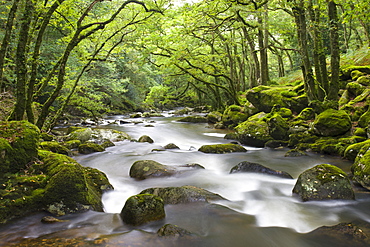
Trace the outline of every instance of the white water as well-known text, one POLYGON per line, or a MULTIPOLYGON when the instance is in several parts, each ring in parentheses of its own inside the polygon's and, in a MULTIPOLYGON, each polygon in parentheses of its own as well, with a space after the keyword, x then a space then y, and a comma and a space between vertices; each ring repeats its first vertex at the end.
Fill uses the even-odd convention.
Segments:
POLYGON ((124 131, 136 140, 142 135, 148 135, 154 140, 154 144, 125 141, 116 143, 116 146, 108 148, 105 152, 88 155, 80 155, 74 158, 83 165, 97 168, 107 174, 108 178, 115 189, 103 195, 104 213, 90 212, 82 214, 66 216, 69 222, 46 228, 34 218, 21 220, 24 227, 19 227, 19 222, 5 231, 0 229, 0 239, 6 237, 10 242, 20 236, 31 238, 41 237, 48 234, 53 237, 64 237, 71 238, 82 237, 89 240, 108 236, 113 246, 259 246, 331 246, 326 244, 319 245, 308 242, 302 238, 300 233, 306 233, 324 225, 334 225, 341 222, 350 222, 359 218, 370 222, 370 197, 365 194, 357 194, 357 201, 302 202, 291 193, 298 176, 301 172, 318 164, 329 163, 348 171, 350 163, 334 157, 311 154, 305 157, 283 157, 287 149, 276 149, 278 150, 245 147, 248 151, 244 153, 218 154, 206 154, 197 151, 200 146, 207 144, 226 143, 231 141, 223 139, 226 131, 207 128, 207 124, 191 124, 175 122, 176 118, 155 118, 154 127, 144 127, 147 122, 136 124, 110 125, 105 127, 124 131), (183 185, 193 185, 221 195, 228 200, 214 202, 214 204, 194 203, 166 206, 166 220, 151 223, 134 229, 124 224, 118 216, 127 198, 140 192, 145 189, 155 187, 180 186, 183 185), (148 159, 154 160, 163 164, 178 167, 182 172, 172 177, 154 178, 138 181, 129 177, 129 170, 134 161, 148 159), (290 173, 296 179, 285 179, 277 177, 252 173, 229 174, 230 169, 242 161, 247 161, 259 163, 268 167, 290 173), (157 237, 154 233, 166 223, 175 224, 198 234, 202 238, 195 243, 184 240, 164 240, 157 237), (152 152, 169 143, 175 143, 180 149, 152 152), (190 163, 198 163, 206 169, 193 169, 179 166, 190 163), (14 236, 8 233, 12 231, 14 236))

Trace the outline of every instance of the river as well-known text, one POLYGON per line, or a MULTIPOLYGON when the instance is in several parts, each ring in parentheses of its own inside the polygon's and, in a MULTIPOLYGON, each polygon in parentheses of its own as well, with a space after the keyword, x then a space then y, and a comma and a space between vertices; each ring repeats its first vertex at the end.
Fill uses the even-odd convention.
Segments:
MULTIPOLYGON (((328 163, 340 167, 348 173, 351 163, 340 158, 310 153, 303 157, 283 157, 288 149, 272 149, 245 147, 248 151, 244 153, 216 154, 207 154, 197 151, 200 146, 207 144, 229 143, 230 141, 223 138, 228 131, 210 128, 207 124, 194 124, 178 122, 176 117, 168 116, 159 118, 135 119, 136 123, 103 125, 99 127, 117 129, 125 132, 135 139, 147 134, 154 140, 154 144, 125 141, 116 143, 116 146, 107 148, 105 152, 86 155, 79 155, 74 157, 80 164, 98 169, 106 173, 115 190, 103 194, 104 213, 92 211, 60 217, 69 221, 52 224, 42 224, 39 219, 45 214, 36 214, 13 221, 0 228, 0 245, 23 239, 82 238, 86 246, 91 243, 107 246, 247 246, 259 247, 274 246, 281 247, 300 246, 333 246, 332 242, 327 242, 325 238, 307 238, 305 234, 321 226, 328 226, 359 219, 370 222, 370 196, 366 193, 356 193, 356 201, 302 202, 291 193, 299 173, 318 164, 328 163), (119 214, 127 198, 138 193, 147 188, 158 187, 177 186, 193 185, 221 195, 228 200, 209 203, 193 203, 165 206, 166 219, 135 227, 122 224, 119 214), (201 164, 205 169, 189 169, 172 177, 152 178, 140 181, 130 178, 128 174, 131 166, 136 160, 156 160, 165 165, 178 166, 193 163, 201 164), (273 169, 285 171, 291 174, 295 179, 287 179, 266 175, 247 173, 230 174, 230 169, 242 161, 256 162, 273 169), (156 231, 166 223, 171 223, 195 233, 198 237, 186 238, 165 238, 156 236, 156 231), (180 148, 162 151, 151 151, 158 149, 169 143, 174 143, 180 148)), ((116 116, 106 119, 110 121, 124 119, 124 116, 116 116)))

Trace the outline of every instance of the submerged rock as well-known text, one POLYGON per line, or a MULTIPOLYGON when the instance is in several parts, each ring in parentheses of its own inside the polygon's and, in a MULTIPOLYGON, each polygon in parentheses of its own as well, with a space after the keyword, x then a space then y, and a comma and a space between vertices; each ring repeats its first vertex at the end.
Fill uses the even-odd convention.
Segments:
POLYGON ((307 152, 306 154, 304 151, 297 149, 292 149, 288 151, 285 155, 285 157, 294 157, 307 156, 307 152))
POLYGON ((186 186, 176 187, 154 188, 150 188, 142 191, 140 194, 151 194, 156 195, 162 198, 165 204, 175 204, 195 202, 207 202, 213 200, 224 200, 224 198, 219 195, 194 186, 190 186, 186 186))
POLYGON ((348 177, 346 173, 339 168, 335 166, 327 164, 322 164, 314 167, 305 171, 299 175, 298 179, 293 189, 293 194, 298 194, 300 198, 304 201, 319 200, 333 200, 337 199, 346 200, 354 200, 355 196, 348 177))
POLYGON ((195 235, 195 234, 185 229, 179 227, 179 226, 171 224, 166 224, 157 231, 157 235, 161 237, 190 237, 195 235))
POLYGON ((123 221, 127 224, 137 226, 152 221, 160 220, 165 218, 164 202, 160 197, 150 194, 139 194, 128 198, 120 214, 123 221))
POLYGON ((173 143, 170 143, 166 145, 163 147, 166 149, 180 149, 177 145, 173 143))
POLYGON ((134 162, 134 163, 131 167, 129 173, 130 177, 135 178, 141 180, 152 177, 157 177, 170 176, 176 173, 175 169, 169 166, 167 166, 153 160, 141 160, 134 162))
POLYGON ((319 114, 316 118, 313 125, 316 132, 318 134, 322 136, 337 136, 342 135, 349 131, 351 129, 352 125, 350 116, 344 111, 340 110, 329 109, 319 114))
POLYGON ((250 172, 257 173, 272 175, 284 178, 292 178, 292 176, 286 172, 282 171, 274 170, 257 163, 247 162, 249 161, 245 161, 241 162, 237 165, 233 167, 230 171, 230 173, 250 172))
POLYGON ((211 145, 204 145, 200 147, 198 151, 206 153, 215 153, 219 154, 235 152, 247 152, 247 150, 243 147, 237 144, 215 144, 211 145))
POLYGON ((143 142, 154 143, 153 139, 147 135, 145 135, 141 136, 138 140, 138 142, 143 142))

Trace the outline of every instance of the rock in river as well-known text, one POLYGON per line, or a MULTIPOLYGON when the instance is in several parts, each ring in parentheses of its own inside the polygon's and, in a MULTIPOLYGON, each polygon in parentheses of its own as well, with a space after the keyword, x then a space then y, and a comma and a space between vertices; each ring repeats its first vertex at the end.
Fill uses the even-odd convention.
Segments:
POLYGON ((331 200, 335 199, 350 200, 354 200, 355 196, 348 177, 346 173, 339 168, 335 166, 327 164, 322 164, 314 167, 305 171, 299 175, 298 179, 293 189, 293 193, 298 194, 303 201, 318 200, 331 200))
POLYGON ((246 152, 247 150, 243 147, 237 144, 215 144, 211 145, 204 145, 200 147, 198 151, 206 153, 215 153, 219 154, 235 152, 246 152))
POLYGON ((134 163, 131 167, 129 173, 130 177, 135 178, 141 180, 143 180, 150 177, 157 177, 170 176, 176 173, 175 169, 169 166, 167 166, 153 160, 141 160, 134 162, 134 163))
POLYGON ((292 176, 286 172, 282 171, 274 170, 257 163, 247 162, 249 161, 243 161, 238 164, 231 169, 230 173, 249 172, 259 173, 277 176, 284 178, 292 178, 292 176))

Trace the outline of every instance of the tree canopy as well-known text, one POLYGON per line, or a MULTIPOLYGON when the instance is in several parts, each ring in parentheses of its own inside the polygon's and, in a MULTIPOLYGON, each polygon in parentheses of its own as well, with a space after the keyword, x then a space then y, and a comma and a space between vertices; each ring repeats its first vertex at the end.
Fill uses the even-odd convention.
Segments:
POLYGON ((26 119, 40 128, 48 129, 53 126, 60 117, 67 113, 81 114, 97 117, 102 113, 132 111, 147 107, 174 107, 191 103, 211 105, 215 109, 221 109, 230 104, 243 104, 240 96, 246 90, 255 86, 276 84, 277 78, 282 77, 293 71, 302 70, 305 91, 310 101, 335 101, 338 97, 340 56, 370 45, 370 6, 364 1, 324 0, 201 0, 197 1, 145 0, 44 0, 0 0, 1 29, 0 34, 0 88, 4 91, 12 91, 16 96, 16 104, 9 119, 16 120, 26 119))

